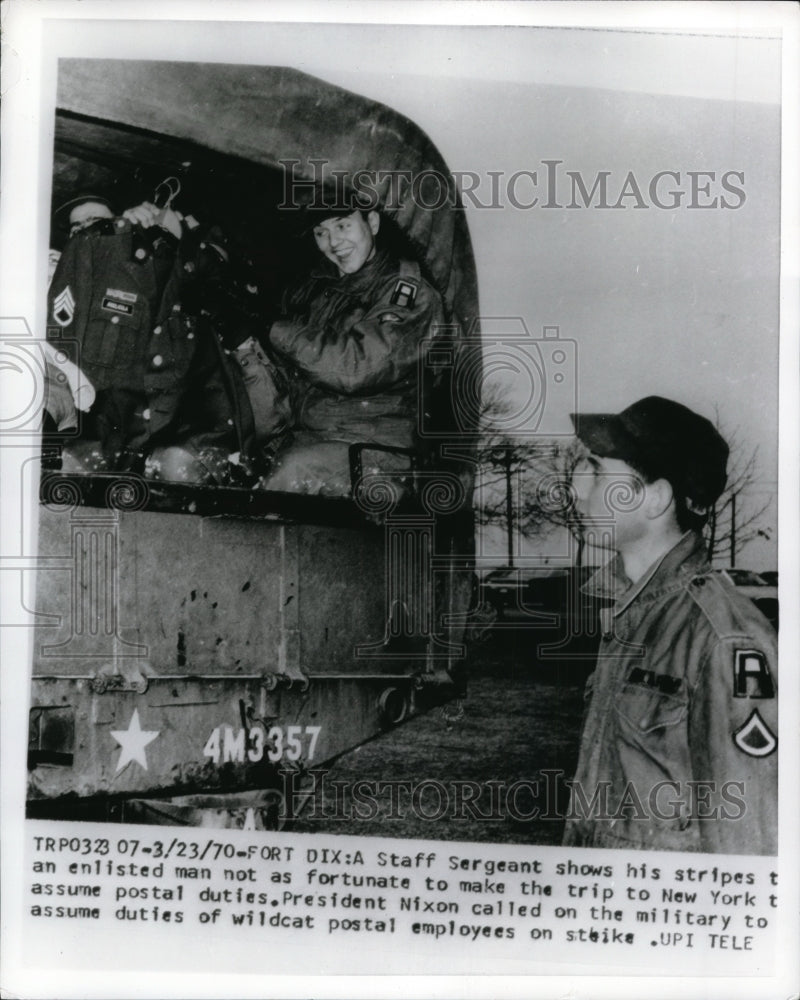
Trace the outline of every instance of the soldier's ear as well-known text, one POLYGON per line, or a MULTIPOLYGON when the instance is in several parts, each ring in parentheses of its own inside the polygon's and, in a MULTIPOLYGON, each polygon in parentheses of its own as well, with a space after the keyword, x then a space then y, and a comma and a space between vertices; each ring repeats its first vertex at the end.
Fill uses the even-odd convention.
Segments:
POLYGON ((367 216, 367 221, 371 232, 373 236, 377 235, 380 227, 380 216, 378 212, 372 209, 367 216))
POLYGON ((649 519, 654 520, 664 515, 674 503, 674 495, 672 487, 668 480, 661 478, 646 484, 645 514, 649 519))

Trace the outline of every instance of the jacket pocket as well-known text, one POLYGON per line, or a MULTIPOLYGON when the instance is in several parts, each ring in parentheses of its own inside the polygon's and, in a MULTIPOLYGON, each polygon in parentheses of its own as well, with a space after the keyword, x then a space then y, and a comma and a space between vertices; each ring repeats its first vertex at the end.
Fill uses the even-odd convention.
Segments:
POLYGON ((88 320, 80 350, 80 366, 91 365, 109 369, 126 368, 136 361, 143 351, 142 334, 137 323, 130 317, 112 317, 118 322, 112 322, 112 318, 100 317, 94 311, 92 317, 88 320))
POLYGON ((670 731, 685 719, 688 709, 686 700, 642 685, 634 684, 627 684, 623 687, 615 707, 616 714, 626 723, 642 734, 656 734, 660 731, 670 731))

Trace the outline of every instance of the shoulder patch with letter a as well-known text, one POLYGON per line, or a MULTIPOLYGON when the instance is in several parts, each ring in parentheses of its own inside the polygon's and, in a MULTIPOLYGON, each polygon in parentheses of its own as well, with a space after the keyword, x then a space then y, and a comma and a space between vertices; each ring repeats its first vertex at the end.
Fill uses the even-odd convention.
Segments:
POLYGON ((733 691, 734 697, 739 698, 771 699, 775 697, 775 686, 764 653, 759 650, 749 649, 735 649, 734 654, 734 678, 733 691))
POLYGON ((413 308, 417 293, 417 288, 415 284, 409 280, 401 277, 397 282, 390 301, 392 305, 395 305, 406 308, 413 308))
POLYGON ((69 325, 73 320, 75 308, 75 302, 68 284, 55 298, 53 304, 53 317, 60 326, 65 327, 69 325))
POLYGON ((765 757, 774 752, 777 746, 777 739, 761 717, 757 709, 754 710, 744 724, 734 731, 733 738, 735 745, 746 754, 756 757, 765 757))

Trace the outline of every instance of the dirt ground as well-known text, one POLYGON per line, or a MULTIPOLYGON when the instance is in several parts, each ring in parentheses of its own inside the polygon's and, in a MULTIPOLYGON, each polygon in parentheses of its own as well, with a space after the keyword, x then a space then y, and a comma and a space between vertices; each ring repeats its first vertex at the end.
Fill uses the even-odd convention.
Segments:
POLYGON ((334 761, 316 794, 292 825, 294 831, 475 842, 557 844, 562 839, 563 821, 556 814, 566 806, 567 792, 562 783, 573 775, 576 762, 585 679, 591 668, 591 661, 537 663, 529 632, 511 629, 494 635, 470 653, 468 695, 463 701, 435 708, 334 761), (544 771, 561 771, 561 777, 543 775, 544 771), (392 791, 381 782, 396 782, 392 791))

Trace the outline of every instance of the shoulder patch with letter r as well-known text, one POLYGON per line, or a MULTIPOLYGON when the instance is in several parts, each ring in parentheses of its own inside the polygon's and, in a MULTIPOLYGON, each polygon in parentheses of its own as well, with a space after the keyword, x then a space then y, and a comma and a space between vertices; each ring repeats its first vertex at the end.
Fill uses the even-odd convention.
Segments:
POLYGON ((735 649, 734 654, 734 676, 733 693, 736 698, 770 699, 775 697, 775 686, 768 665, 766 657, 760 650, 750 649, 735 649))

